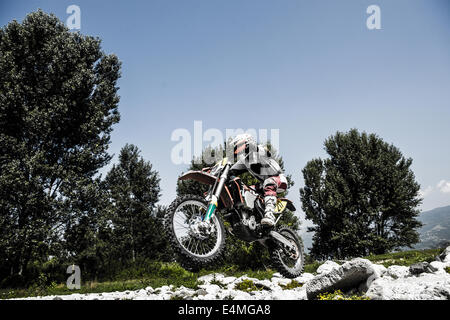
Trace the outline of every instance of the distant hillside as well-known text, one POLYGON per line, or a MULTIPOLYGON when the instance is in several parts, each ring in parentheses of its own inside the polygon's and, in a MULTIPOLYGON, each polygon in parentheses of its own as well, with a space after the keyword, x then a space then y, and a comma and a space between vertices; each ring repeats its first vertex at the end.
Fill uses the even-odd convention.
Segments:
MULTIPOLYGON (((423 227, 419 229, 419 232, 421 241, 413 247, 416 249, 429 249, 446 247, 450 245, 450 206, 446 206, 444 207, 436 208, 431 210, 422 212, 419 217, 418 220, 423 223, 423 227)), ((309 253, 309 249, 312 245, 312 239, 313 233, 303 231, 301 234, 304 244, 305 252, 309 253)), ((409 250, 406 247, 402 250, 409 250)))
POLYGON ((419 231, 421 242, 414 247, 417 249, 422 249, 442 247, 450 245, 450 206, 446 206, 427 211, 421 213, 418 219, 420 221, 423 223, 423 227, 419 231))

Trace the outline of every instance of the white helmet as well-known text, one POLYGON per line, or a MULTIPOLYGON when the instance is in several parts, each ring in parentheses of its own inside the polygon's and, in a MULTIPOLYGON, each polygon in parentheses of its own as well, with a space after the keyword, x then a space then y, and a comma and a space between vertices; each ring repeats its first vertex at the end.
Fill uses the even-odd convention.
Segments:
POLYGON ((256 142, 252 135, 245 133, 244 134, 240 134, 235 137, 231 142, 231 146, 233 149, 234 155, 239 157, 250 150, 256 150, 256 142))

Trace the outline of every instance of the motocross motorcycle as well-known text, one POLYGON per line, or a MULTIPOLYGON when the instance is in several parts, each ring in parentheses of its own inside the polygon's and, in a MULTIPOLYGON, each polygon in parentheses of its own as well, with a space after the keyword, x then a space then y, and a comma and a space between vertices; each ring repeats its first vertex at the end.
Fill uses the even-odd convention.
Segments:
POLYGON ((225 158, 212 167, 205 168, 200 171, 189 171, 181 176, 179 180, 193 180, 210 186, 204 197, 193 195, 184 195, 177 198, 170 206, 164 220, 166 233, 177 256, 177 260, 184 268, 194 271, 218 261, 224 252, 226 233, 225 224, 227 227, 227 231, 241 239, 248 242, 258 241, 268 249, 271 255, 271 261, 276 270, 286 277, 291 278, 297 277, 303 272, 304 260, 303 244, 296 232, 285 226, 279 226, 278 223, 283 213, 287 209, 295 212, 295 207, 290 200, 284 198, 278 199, 275 212, 277 219, 275 225, 270 227, 259 223, 264 216, 264 204, 263 189, 261 184, 254 186, 246 186, 239 177, 230 175, 232 164, 225 158))

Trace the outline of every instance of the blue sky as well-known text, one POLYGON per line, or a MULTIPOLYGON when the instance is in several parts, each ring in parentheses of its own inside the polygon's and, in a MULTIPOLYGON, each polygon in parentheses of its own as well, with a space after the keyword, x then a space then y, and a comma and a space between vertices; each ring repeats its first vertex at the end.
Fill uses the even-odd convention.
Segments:
POLYGON ((395 145, 408 157, 413 157, 413 169, 425 195, 423 210, 450 204, 450 129, 450 3, 445 0, 348 1, 248 0, 72 1, 29 1, 17 0, 0 3, 0 25, 4 25, 13 19, 22 20, 26 14, 39 8, 55 14, 64 22, 69 17, 65 9, 73 3, 81 8, 81 33, 101 37, 104 52, 117 54, 123 64, 122 77, 119 83, 121 122, 114 127, 110 152, 115 154, 113 164, 121 147, 126 143, 135 143, 161 176, 162 204, 169 204, 175 196, 176 178, 187 166, 172 164, 170 155, 175 143, 170 138, 175 129, 184 128, 192 132, 195 120, 201 120, 205 130, 211 128, 280 129, 280 150, 285 162, 286 172, 292 174, 296 184, 289 195, 300 209, 298 188, 304 185, 300 171, 311 158, 326 156, 322 142, 338 130, 345 131, 354 128, 378 135, 386 141, 395 145), (369 30, 366 26, 366 8, 374 3, 381 8, 381 30, 369 30))

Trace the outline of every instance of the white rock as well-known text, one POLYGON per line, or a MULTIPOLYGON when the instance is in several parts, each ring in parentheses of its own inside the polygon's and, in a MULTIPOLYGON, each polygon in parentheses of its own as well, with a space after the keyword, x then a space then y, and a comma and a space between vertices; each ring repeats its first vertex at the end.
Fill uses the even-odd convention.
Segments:
POLYGON ((208 295, 209 294, 215 295, 218 294, 221 290, 221 288, 217 285, 213 284, 210 284, 206 285, 199 285, 199 288, 205 289, 208 295))
POLYGON ((204 295, 200 295, 193 298, 195 300, 216 300, 218 299, 216 295, 211 294, 208 294, 204 295))
POLYGON ((148 294, 146 290, 145 289, 141 289, 137 291, 136 294, 136 295, 141 296, 147 296, 148 294))
POLYGON ((443 259, 442 261, 446 263, 450 263, 450 246, 448 246, 441 255, 442 257, 443 255, 443 259))
POLYGON ((145 290, 146 290, 148 294, 153 294, 155 290, 150 286, 148 287, 146 287, 145 290))
POLYGON ((280 278, 284 278, 281 274, 277 272, 278 273, 274 273, 273 276, 273 277, 280 278))
POLYGON ((377 275, 380 276, 381 276, 386 273, 387 269, 385 266, 378 264, 372 264, 372 267, 377 275))
POLYGON ((272 300, 306 300, 307 296, 306 295, 306 289, 304 288, 295 288, 297 289, 289 290, 284 290, 276 291, 272 292, 271 297, 272 300))
POLYGON ((262 290, 264 291, 257 291, 250 293, 252 297, 252 299, 257 300, 272 300, 272 291, 268 291, 262 290))
POLYGON ((440 270, 442 270, 446 268, 447 264, 443 262, 435 261, 433 261, 429 264, 434 268, 440 270))
POLYGON ((185 286, 181 286, 181 287, 176 290, 175 289, 174 295, 184 297, 190 296, 194 295, 195 291, 195 290, 188 288, 183 287, 185 286))
POLYGON ((214 277, 214 275, 212 274, 208 274, 197 278, 198 281, 204 283, 202 284, 206 284, 210 282, 211 282, 214 277))
POLYGON ((227 285, 232 283, 236 281, 237 278, 236 277, 228 276, 230 277, 226 277, 222 278, 219 280, 222 284, 227 285))
POLYGON ((388 276, 394 278, 394 279, 407 277, 411 275, 409 269, 409 267, 405 266, 399 266, 395 265, 393 266, 389 266, 386 271, 385 276, 388 276))
POLYGON ((271 280, 272 283, 279 285, 286 285, 290 283, 291 281, 291 279, 283 278, 273 277, 271 280))
POLYGON ((235 299, 232 300, 252 300, 252 296, 248 293, 243 291, 237 290, 232 293, 230 291, 230 295, 235 299))
POLYGON ((203 282, 204 284, 208 284, 213 280, 221 282, 225 277, 223 274, 217 273, 212 273, 214 274, 210 274, 199 277, 198 280, 199 281, 203 282))
POLYGON ((157 299, 160 300, 170 300, 172 298, 172 294, 170 293, 161 293, 163 294, 159 294, 157 299))
POLYGON ((166 293, 164 292, 172 291, 172 290, 174 286, 172 285, 168 285, 170 286, 164 285, 166 286, 163 286, 159 288, 161 294, 162 293, 166 293))
POLYGON ((333 261, 329 260, 326 261, 326 262, 319 266, 316 272, 320 275, 321 274, 325 274, 331 272, 331 271, 340 267, 340 265, 333 261))
POLYGON ((370 298, 376 300, 443 300, 450 299, 450 275, 424 273, 417 277, 400 277, 396 279, 393 279, 389 277, 381 277, 372 282, 366 294, 370 298))
POLYGON ((260 286, 265 287, 263 288, 270 291, 272 290, 276 290, 274 289, 278 286, 277 285, 269 280, 265 279, 266 280, 259 280, 255 281, 255 284, 260 286))
POLYGON ((357 288, 365 283, 374 273, 374 269, 372 268, 372 264, 368 259, 356 258, 345 263, 338 268, 336 268, 327 273, 323 273, 317 276, 313 279, 307 282, 305 286, 308 299, 312 299, 316 298, 318 294, 325 292, 331 292, 339 289, 344 291, 347 290, 357 288))
POLYGON ((300 283, 303 284, 311 280, 315 277, 313 274, 309 273, 304 273, 298 277, 293 280, 295 280, 300 283))

